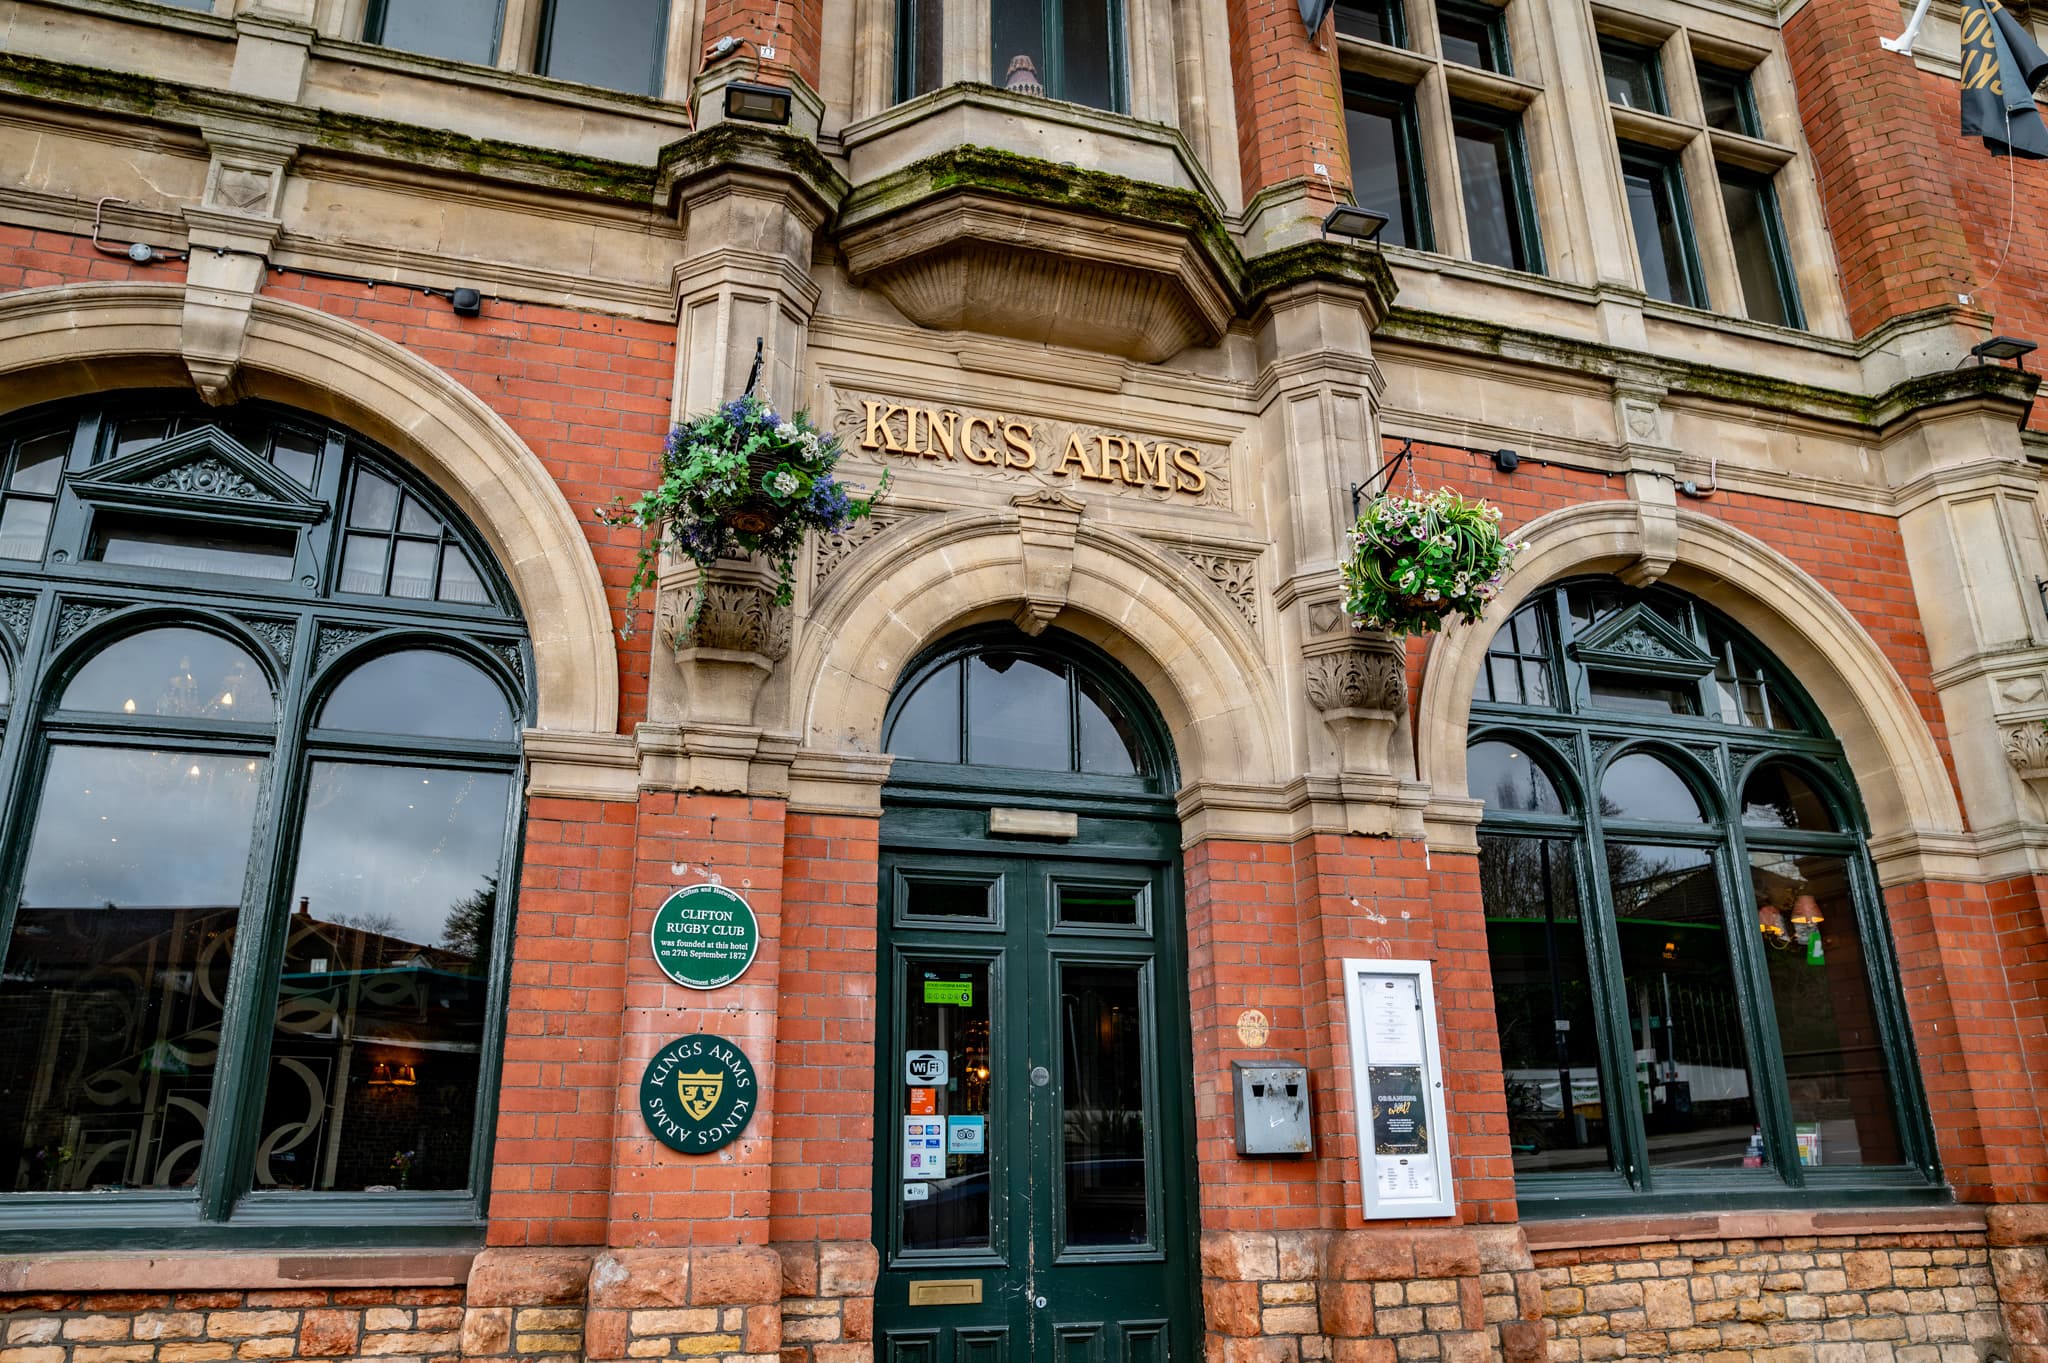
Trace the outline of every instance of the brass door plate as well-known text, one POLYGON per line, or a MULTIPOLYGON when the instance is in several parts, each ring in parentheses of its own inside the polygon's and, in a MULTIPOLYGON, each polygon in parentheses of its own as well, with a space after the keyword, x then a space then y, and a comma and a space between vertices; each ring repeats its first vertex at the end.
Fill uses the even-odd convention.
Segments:
POLYGON ((914 1280, 909 1283, 909 1306, 921 1306, 980 1304, 983 1299, 983 1283, 979 1278, 956 1279, 914 1280))

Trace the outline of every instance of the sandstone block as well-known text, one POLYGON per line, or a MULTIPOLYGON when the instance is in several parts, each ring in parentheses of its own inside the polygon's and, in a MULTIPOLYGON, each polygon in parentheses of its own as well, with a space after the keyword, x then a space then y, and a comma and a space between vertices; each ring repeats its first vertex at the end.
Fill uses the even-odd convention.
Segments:
POLYGON ((615 1360, 627 1356, 628 1326, 628 1312, 621 1310, 591 1310, 586 1316, 584 1333, 586 1354, 590 1360, 615 1360))
POLYGON ((510 1351, 512 1307, 473 1307, 465 1311, 462 1329, 462 1352, 465 1357, 480 1357, 505 1354, 510 1351))
MULTIPOLYGON (((690 1271, 690 1302, 693 1306, 766 1304, 780 1301, 781 1261, 773 1250, 749 1247, 696 1250, 693 1254, 690 1271)), ((821 1288, 823 1284, 823 1269, 821 1261, 821 1288)))
POLYGON ((472 1307, 581 1305, 585 1297, 594 1256, 590 1251, 558 1250, 484 1249, 473 1260, 468 1283, 467 1301, 472 1307))
POLYGON ((737 1352, 743 1343, 738 1335, 719 1334, 694 1336, 677 1339, 675 1343, 675 1354, 688 1357, 700 1357, 737 1352))
POLYGON ((0 1349, 0 1363, 65 1363, 66 1351, 62 1346, 24 1346, 12 1348, 0 1349))
POLYGON ((1275 1233, 1276 1277, 1285 1280, 1306 1280, 1320 1276, 1320 1266, 1324 1237, 1318 1233, 1296 1231, 1275 1233))
POLYGON ((1265 1309, 1262 1314, 1261 1324, 1266 1335, 1292 1335, 1317 1333, 1319 1329, 1319 1314, 1313 1306, 1285 1306, 1265 1309))
POLYGON ((1314 1303, 1318 1291, 1312 1282, 1283 1280, 1260 1284, 1260 1295, 1262 1303, 1269 1306, 1314 1303))
POLYGON ((576 1354, 582 1349, 583 1339, 580 1331, 573 1333, 552 1333, 516 1334, 514 1343, 515 1353, 524 1356, 551 1354, 576 1354))
POLYGON ((1277 1245, 1272 1234, 1257 1232, 1205 1232, 1200 1240, 1203 1276, 1234 1281, 1267 1281, 1278 1277, 1277 1245))
POLYGON ((68 1341, 97 1342, 128 1340, 131 1336, 132 1319, 125 1316, 96 1315, 68 1319, 63 1324, 62 1337, 68 1341))
POLYGON ((139 1315, 133 1320, 133 1338, 140 1340, 196 1339, 203 1335, 205 1328, 205 1316, 197 1312, 152 1312, 139 1315))
POLYGON ((239 1360, 251 1360, 262 1361, 283 1359, 292 1357, 296 1349, 295 1339, 290 1336, 265 1336, 243 1340, 236 1348, 235 1357, 239 1360))
MULTIPOLYGON (((615 1308, 664 1307, 688 1305, 691 1258, 690 1251, 663 1249, 649 1250, 617 1249, 597 1256, 593 1262, 589 1283, 589 1303, 592 1307, 615 1308)), ((780 1262, 778 1257, 777 1276, 779 1285, 780 1262)))
POLYGON ((1409 1238, 1398 1232, 1347 1232, 1337 1237, 1330 1250, 1330 1276, 1348 1281, 1383 1281, 1407 1279, 1416 1276, 1416 1255, 1409 1238))
POLYGON ((298 1323, 298 1313, 273 1310, 269 1311, 213 1312, 207 1318, 208 1333, 213 1337, 238 1339, 268 1335, 288 1334, 294 1331, 298 1323))
POLYGON ((1469 1233, 1461 1231, 1422 1231, 1413 1234, 1413 1247, 1417 1276, 1441 1278, 1477 1276, 1481 1269, 1479 1246, 1469 1233))
POLYGON ((1891 1259, 1883 1251, 1852 1251, 1844 1255, 1844 1266, 1848 1288, 1860 1291, 1891 1286, 1891 1259))
MULTIPOLYGON (((1397 1357, 1393 1341, 1382 1338, 1364 1338, 1360 1339, 1339 1339, 1332 1342, 1330 1358, 1332 1363, 1396 1363, 1397 1357)), ((1539 1359, 1529 1363, 1540 1363, 1539 1359)))
MULTIPOLYGON (((53 1317, 34 1317, 26 1319, 9 1322, 5 1334, 5 1342, 10 1345, 22 1345, 45 1344, 56 1340, 59 1336, 63 1321, 53 1317)), ((149 1337, 141 1335, 138 1330, 138 1337, 149 1337)))
POLYGON ((820 1296, 833 1297, 872 1295, 879 1272, 878 1250, 871 1242, 828 1242, 819 1246, 818 1292, 820 1296))
POLYGON ((160 1344, 157 1353, 158 1363, 216 1363, 233 1357, 234 1349, 232 1345, 222 1342, 177 1342, 160 1344))
POLYGON ((1685 1283, 1674 1279, 1657 1279, 1640 1284, 1641 1297, 1648 1323, 1659 1328, 1683 1327, 1693 1325, 1694 1317, 1690 1293, 1685 1283))
POLYGON ((408 1331, 414 1324, 413 1312, 408 1309, 381 1307, 367 1310, 364 1314, 363 1325, 365 1329, 376 1332, 408 1331))
POLYGON ((810 1242, 779 1242, 773 1246, 782 1262, 782 1295, 785 1302, 792 1298, 810 1298, 818 1295, 818 1245, 810 1242))
POLYGON ((2048 1302, 2048 1250, 2036 1247, 2006 1247, 1991 1250, 1991 1264, 2000 1300, 2008 1303, 2021 1302, 2048 1302))
POLYGON ((72 1363, 149 1363, 155 1352, 154 1344, 129 1344, 81 1345, 74 1348, 71 1355, 72 1363))
POLYGON ((1459 1294, 1458 1284, 1454 1281, 1440 1278, 1417 1280, 1406 1285, 1405 1301, 1412 1305, 1435 1305, 1458 1301, 1459 1294))
POLYGON ((1203 1301, 1209 1330, 1228 1336, 1239 1337, 1254 1337, 1261 1333, 1258 1287, 1257 1283, 1209 1279, 1203 1283, 1203 1301))
POLYGON ((1500 1328, 1500 1340, 1503 1363, 1547 1363, 1547 1341, 1541 1323, 1518 1320, 1503 1323, 1500 1328))
POLYGON ((645 1336, 665 1334, 697 1334, 716 1333, 720 1323, 719 1314, 715 1309, 693 1309, 633 1311, 629 1317, 631 1333, 635 1336, 645 1336))
POLYGON ((1364 1337, 1374 1334, 1374 1310, 1371 1284, 1354 1282, 1332 1282, 1323 1288, 1320 1304, 1324 1332, 1330 1335, 1344 1337, 1364 1337))
MULTIPOLYGON (((525 1308, 517 1310, 513 1320, 515 1329, 522 1332, 581 1331, 585 1313, 580 1309, 546 1308, 525 1308)), ((419 1325, 425 1327, 430 1323, 423 1318, 428 1314, 422 1311, 419 1325)))
POLYGON ((866 1341, 873 1339, 873 1319, 874 1299, 869 1297, 847 1299, 841 1312, 843 1338, 849 1341, 866 1341))
POLYGON ((301 1319, 298 1337, 298 1352, 309 1357, 340 1357, 354 1354, 359 1334, 359 1317, 353 1312, 324 1309, 313 1309, 305 1312, 301 1319))

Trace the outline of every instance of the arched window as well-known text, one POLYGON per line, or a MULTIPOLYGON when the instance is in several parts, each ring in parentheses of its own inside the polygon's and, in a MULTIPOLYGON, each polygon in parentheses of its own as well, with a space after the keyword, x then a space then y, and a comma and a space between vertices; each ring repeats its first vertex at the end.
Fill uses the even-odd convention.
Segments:
POLYGON ((1700 603, 1666 590, 1639 592, 1607 579, 1545 588, 1499 627, 1473 698, 1467 789, 1488 804, 1480 830, 1481 881, 1518 1194, 1526 1211, 1612 1209, 1617 1190, 1765 1205, 1801 1188, 1803 1197, 1851 1197, 1874 1188, 1936 1195, 1934 1161, 1875 882, 1865 855, 1843 752, 1800 691, 1743 632, 1700 603))
POLYGON ((40 1227, 51 1245, 85 1226, 75 1204, 90 1199, 92 1233, 184 1227, 218 1238, 248 1224, 271 1243, 301 1223, 324 1239, 389 1240, 393 1225, 478 1223, 504 965, 516 848, 519 735, 530 706, 526 636, 501 573, 456 510, 390 454, 318 417, 256 403, 220 410, 161 393, 38 409, 0 428, 0 818, 8 831, 0 884, 0 1227, 40 1227))

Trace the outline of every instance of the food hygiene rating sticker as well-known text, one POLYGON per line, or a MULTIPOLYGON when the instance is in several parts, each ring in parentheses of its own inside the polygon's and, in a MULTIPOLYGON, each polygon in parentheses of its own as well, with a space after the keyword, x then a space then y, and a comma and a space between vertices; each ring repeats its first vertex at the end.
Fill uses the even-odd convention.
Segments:
POLYGON ((692 1034, 668 1043, 654 1055, 643 1074, 639 1097, 644 1120, 658 1141, 681 1153, 703 1153, 718 1149, 735 1139, 747 1124, 760 1100, 755 1072, 748 1058, 732 1043, 710 1034, 692 1034))

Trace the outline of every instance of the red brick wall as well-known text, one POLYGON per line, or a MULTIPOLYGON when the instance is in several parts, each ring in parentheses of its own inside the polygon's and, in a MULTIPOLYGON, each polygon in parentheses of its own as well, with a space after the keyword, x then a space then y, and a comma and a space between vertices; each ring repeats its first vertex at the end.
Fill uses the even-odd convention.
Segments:
MULTIPOLYGON (((761 78, 786 84, 784 73, 793 69, 809 86, 818 87, 821 44, 821 1, 815 0, 707 0, 702 35, 705 48, 722 37, 733 36, 776 48, 775 59, 762 65, 761 78)), ((755 56, 754 49, 748 48, 747 57, 755 56)))
MULTIPOLYGON (((1262 190, 1295 177, 1312 177, 1314 164, 1323 164, 1340 192, 1350 181, 1335 41, 1325 24, 1326 49, 1319 48, 1303 26, 1295 0, 1230 0, 1228 12, 1243 189, 1247 203, 1262 190)), ((1314 192, 1324 194, 1318 176, 1314 192)))
POLYGON ((94 248, 90 238, 0 223, 0 294, 22 289, 86 282, 108 281, 183 284, 186 266, 180 260, 144 266, 94 248))

